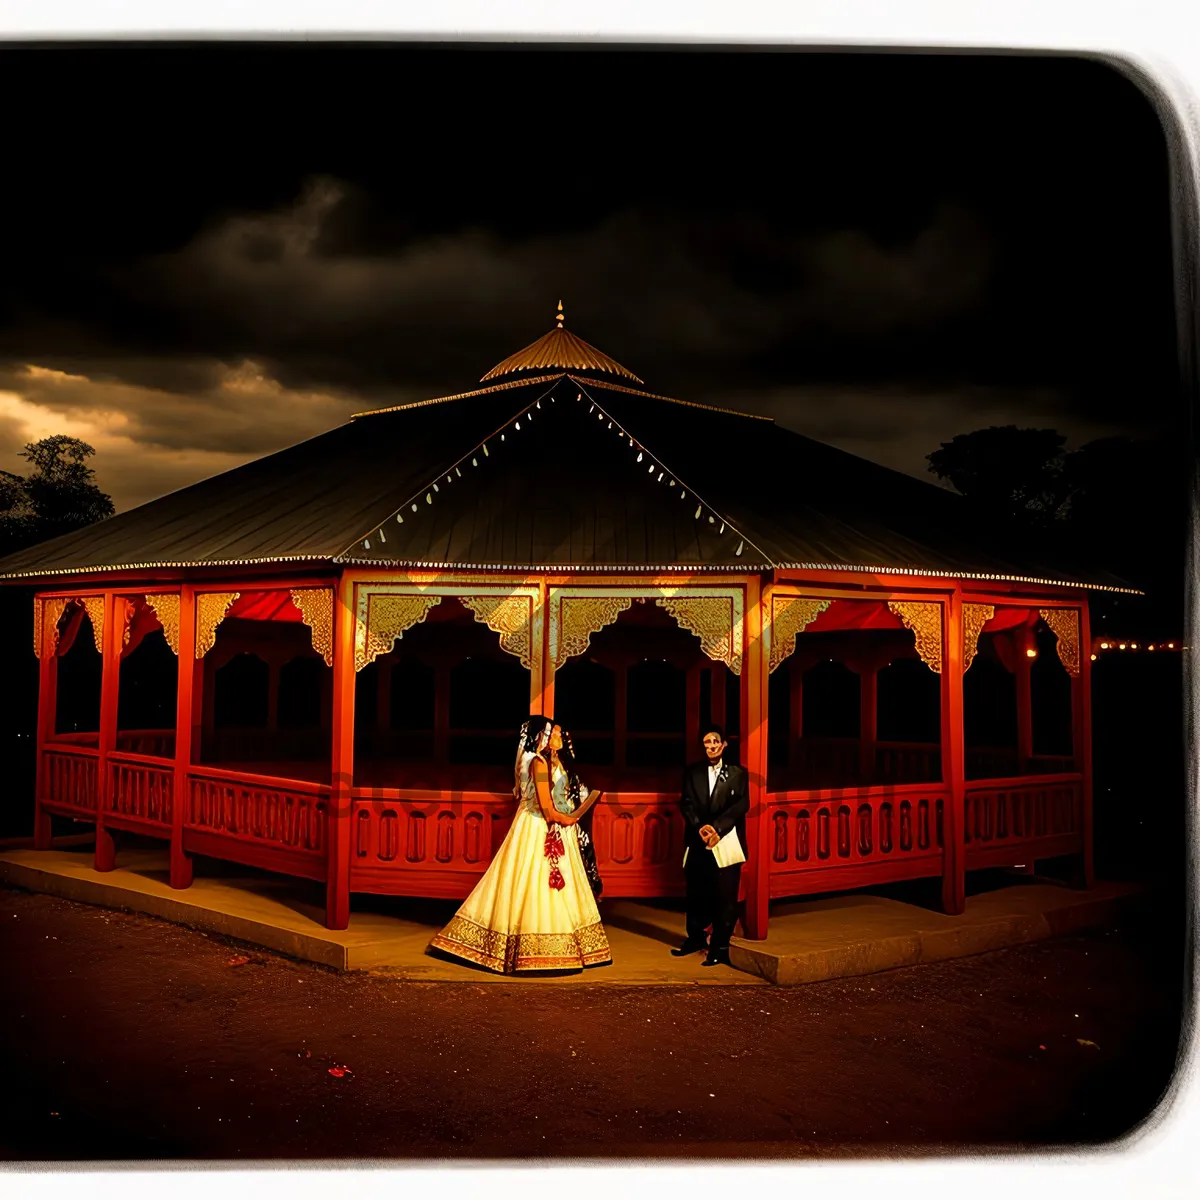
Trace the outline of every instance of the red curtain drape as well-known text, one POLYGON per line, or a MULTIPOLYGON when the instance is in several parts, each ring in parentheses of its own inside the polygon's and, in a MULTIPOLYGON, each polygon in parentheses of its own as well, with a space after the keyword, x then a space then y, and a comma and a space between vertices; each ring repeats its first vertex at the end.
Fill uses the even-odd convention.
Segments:
POLYGON ((292 600, 290 591, 285 589, 245 592, 232 604, 226 614, 226 619, 235 618, 263 621, 303 622, 303 616, 292 600))
POLYGON ((804 633, 813 633, 860 629, 903 629, 903 621, 889 610, 885 601, 840 599, 835 601, 805 628, 804 633))
POLYGON ((997 606, 993 617, 981 629, 981 645, 984 635, 991 635, 989 641, 997 659, 1008 672, 1014 673, 1018 657, 1024 654, 1030 633, 1040 619, 1039 611, 1035 608, 1012 606, 997 606))
POLYGON ((129 622, 129 638, 127 643, 122 646, 121 658, 127 657, 135 651, 147 635, 163 628, 153 609, 142 597, 128 600, 134 610, 129 622))
POLYGON ((59 625, 59 635, 56 650, 57 657, 65 656, 71 649, 82 626, 86 611, 81 603, 71 603, 67 608, 59 625))

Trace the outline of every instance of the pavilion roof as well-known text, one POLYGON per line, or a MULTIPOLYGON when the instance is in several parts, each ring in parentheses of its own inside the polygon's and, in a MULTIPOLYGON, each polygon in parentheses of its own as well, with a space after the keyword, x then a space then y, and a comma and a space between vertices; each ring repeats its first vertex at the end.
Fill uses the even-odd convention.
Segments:
POLYGON ((559 327, 523 354, 504 361, 473 391, 359 414, 335 429, 67 535, 0 559, 0 580, 73 577, 99 571, 282 563, 388 565, 465 569, 664 572, 673 570, 852 569, 1133 590, 1115 575, 1066 562, 1006 533, 981 527, 971 507, 955 494, 782 428, 768 418, 675 399, 630 386, 632 373, 559 327), (581 367, 550 360, 574 352, 573 342, 594 356, 581 367))
POLYGON ((563 306, 559 301, 556 327, 528 346, 503 360, 484 375, 481 382, 525 371, 541 372, 547 369, 557 368, 617 375, 641 384, 639 377, 607 355, 564 328, 563 306))

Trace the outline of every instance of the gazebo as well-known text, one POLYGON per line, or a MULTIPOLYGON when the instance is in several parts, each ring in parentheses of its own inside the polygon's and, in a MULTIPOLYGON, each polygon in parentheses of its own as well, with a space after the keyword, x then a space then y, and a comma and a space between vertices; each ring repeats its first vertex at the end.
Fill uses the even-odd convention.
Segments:
POLYGON ((460 899, 484 870, 514 811, 511 771, 517 728, 529 710, 551 713, 572 730, 587 785, 607 790, 592 829, 607 897, 667 897, 683 892, 679 775, 708 719, 722 723, 752 782, 744 934, 765 937, 772 899, 940 876, 945 911, 962 912, 966 871, 1071 856, 1085 885, 1092 877, 1089 589, 1133 590, 1106 574, 1054 564, 982 527, 962 497, 783 429, 769 418, 655 394, 628 369, 565 329, 560 303, 554 328, 461 393, 363 413, 327 433, 0 561, 0 580, 37 586, 34 645, 39 661, 35 846, 46 848, 61 818, 94 824, 96 869, 113 869, 122 831, 169 842, 171 886, 187 888, 197 854, 325 883, 329 927, 348 926, 352 892, 460 899))

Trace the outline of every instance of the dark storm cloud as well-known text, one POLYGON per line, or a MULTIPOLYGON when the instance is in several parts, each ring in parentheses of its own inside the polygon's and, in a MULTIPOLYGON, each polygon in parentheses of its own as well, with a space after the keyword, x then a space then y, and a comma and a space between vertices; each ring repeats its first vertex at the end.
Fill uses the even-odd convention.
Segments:
POLYGON ((570 327, 665 393, 769 414, 790 427, 923 477, 926 454, 953 435, 993 423, 1055 426, 1074 440, 1166 423, 1173 399, 1170 273, 1161 136, 1143 99, 1098 64, 840 56, 517 54, 320 50, 291 53, 241 49, 11 56, 0 73, 0 102, 51 84, 80 102, 67 123, 48 112, 12 131, 11 162, 23 164, 23 182, 0 198, 0 465, 19 470, 14 449, 38 432, 74 432, 97 445, 96 469, 121 506, 320 432, 358 410, 467 389, 496 362, 545 332, 561 297, 570 327), (465 105, 456 115, 442 102, 449 86, 465 105))
POLYGON ((181 250, 134 264, 117 275, 113 286, 193 330, 199 329, 226 354, 264 357, 290 386, 351 386, 379 394, 413 379, 451 390, 466 386, 496 360, 549 328, 555 300, 566 299, 569 325, 665 387, 776 354, 793 354, 793 378, 804 378, 801 354, 829 337, 868 343, 877 336, 937 330, 983 303, 992 250, 979 220, 959 207, 943 204, 911 240, 888 246, 861 229, 789 236, 759 222, 699 227, 664 209, 625 207, 586 229, 513 239, 479 228, 418 240, 393 253, 321 252, 322 229, 353 190, 351 184, 328 178, 311 181, 294 205, 276 212, 236 216, 211 228, 181 250), (765 293, 740 283, 727 267, 735 255, 782 270, 787 285, 765 293))

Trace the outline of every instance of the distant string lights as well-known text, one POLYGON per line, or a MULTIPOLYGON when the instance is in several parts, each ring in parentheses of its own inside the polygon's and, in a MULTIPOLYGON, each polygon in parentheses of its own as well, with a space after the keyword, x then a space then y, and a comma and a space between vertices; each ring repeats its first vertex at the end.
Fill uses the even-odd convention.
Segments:
POLYGON ((1143 642, 1108 638, 1100 641, 1094 641, 1090 660, 1096 661, 1100 654, 1113 651, 1130 653, 1153 652, 1175 652, 1188 651, 1191 646, 1175 640, 1167 641, 1143 642))

